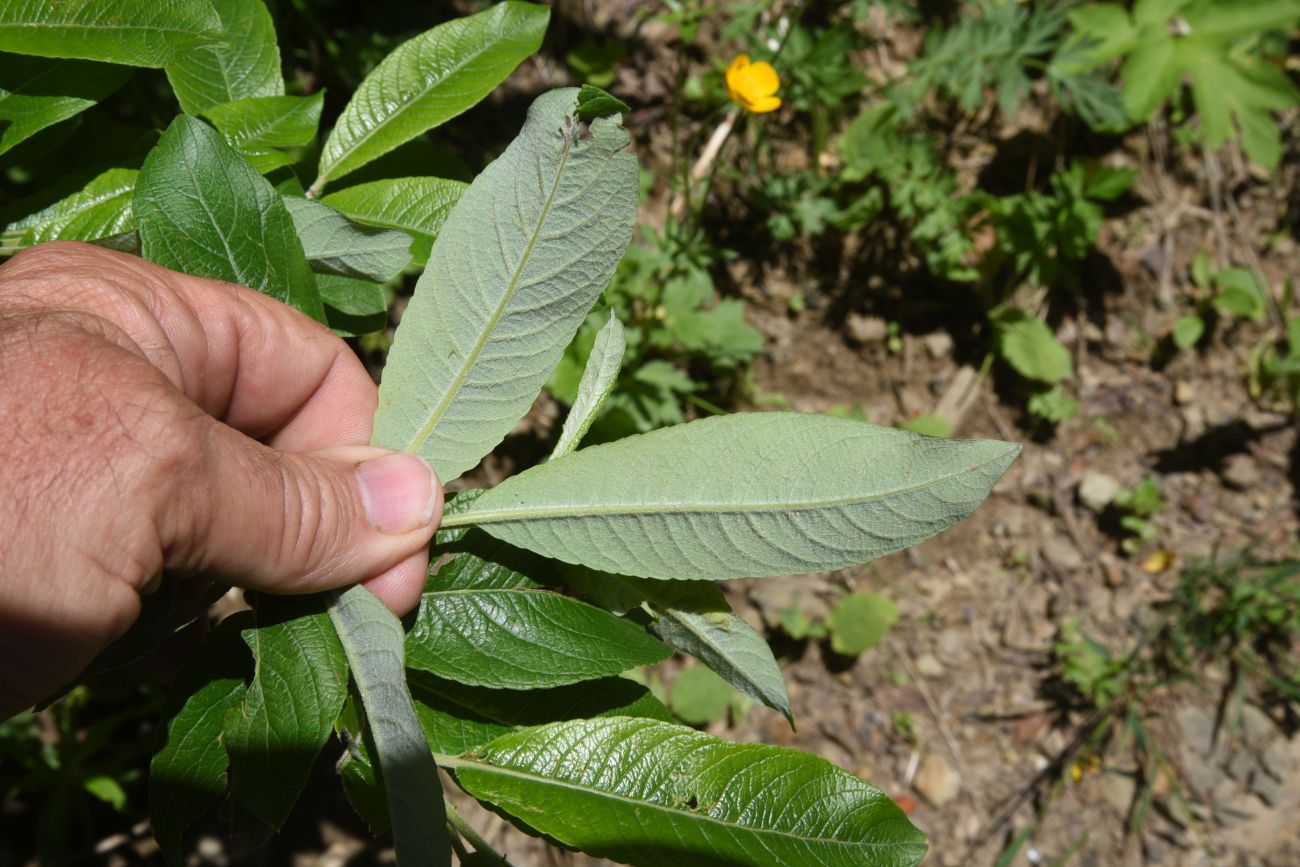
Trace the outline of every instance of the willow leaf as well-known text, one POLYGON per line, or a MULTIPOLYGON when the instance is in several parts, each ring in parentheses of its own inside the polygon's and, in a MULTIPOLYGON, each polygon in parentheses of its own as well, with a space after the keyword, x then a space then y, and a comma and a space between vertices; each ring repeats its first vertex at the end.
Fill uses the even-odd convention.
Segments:
POLYGON ((626 345, 626 340, 623 326, 611 312, 609 320, 597 335, 578 387, 578 394, 563 425, 561 434, 551 455, 552 459, 564 456, 576 448, 597 417, 616 382, 626 345))
POLYGON ((91 107, 125 83, 133 73, 129 68, 79 60, 52 59, 0 53, 0 155, 41 130, 74 116, 91 107))
POLYGON ((374 594, 360 586, 351 587, 335 598, 329 613, 347 656, 378 755, 392 825, 398 864, 437 867, 450 867, 451 856, 443 798, 437 766, 422 733, 405 681, 404 658, 404 635, 401 623, 374 594))
POLYGON ((55 239, 63 239, 93 241, 129 231, 133 226, 132 203, 138 171, 133 169, 113 168, 95 177, 81 190, 15 222, 6 231, 6 235, 18 234, 16 246, 20 248, 55 239))
POLYGON ((311 267, 317 272, 383 283, 399 274, 410 261, 411 238, 402 232, 355 224, 334 209, 322 203, 295 196, 284 196, 285 201, 311 267))
POLYGON ((788 413, 752 413, 709 418, 585 449, 516 475, 481 496, 467 512, 445 518, 444 527, 477 526, 508 543, 562 560, 609 572, 664 579, 714 579, 795 574, 839 568, 868 561, 922 541, 972 513, 1018 454, 1020 446, 1002 442, 941 440, 842 418, 788 413))
POLYGON ((313 187, 318 193, 326 181, 343 176, 468 109, 482 99, 523 60, 539 48, 549 20, 549 8, 535 4, 506 0, 480 13, 446 22, 398 46, 362 82, 325 142, 320 159, 319 176, 313 187))
POLYGON ((196 46, 221 38, 220 21, 208 0, 59 0, 7 0, 0 4, 0 50, 49 57, 90 59, 133 66, 160 67, 196 46))
POLYGON ((271 15, 262 0, 209 0, 221 21, 221 39, 184 53, 166 65, 165 71, 182 109, 187 113, 199 114, 214 106, 242 98, 284 95, 284 83, 280 68, 280 56, 271 15))
POLYGON ((353 185, 325 196, 320 201, 334 208, 353 220, 370 225, 403 231, 416 239, 411 251, 415 263, 422 266, 427 262, 433 244, 452 208, 469 185, 464 182, 436 177, 408 177, 381 180, 353 185))
POLYGON ((551 838, 595 856, 647 867, 786 867, 791 864, 826 867, 912 867, 926 852, 923 836, 886 795, 859 778, 810 755, 776 746, 727 742, 681 726, 649 720, 617 717, 557 723, 504 735, 466 757, 444 759, 466 791, 551 838))
POLYGON ((484 170, 460 199, 434 245, 428 265, 405 312, 386 365, 374 427, 374 444, 417 453, 429 460, 443 481, 451 481, 472 467, 498 443, 528 409, 601 290, 605 287, 630 239, 636 211, 637 179, 635 159, 625 150, 630 138, 615 119, 597 119, 586 136, 575 119, 576 88, 545 93, 532 104, 523 130, 503 155, 484 170))

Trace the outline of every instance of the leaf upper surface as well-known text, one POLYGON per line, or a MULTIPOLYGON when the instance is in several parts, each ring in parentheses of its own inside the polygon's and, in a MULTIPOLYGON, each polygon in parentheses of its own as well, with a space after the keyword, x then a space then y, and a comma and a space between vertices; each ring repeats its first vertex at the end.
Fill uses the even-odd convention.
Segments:
POLYGON ((0 5, 0 50, 51 57, 80 58, 135 66, 160 67, 197 45, 220 37, 220 21, 211 4, 205 0, 71 0, 8 0, 0 5))
POLYGON ((199 46, 178 56, 166 66, 165 71, 182 109, 188 114, 199 114, 216 105, 248 97, 278 96, 285 92, 280 67, 280 56, 273 22, 263 0, 209 0, 221 21, 222 39, 199 46))
POLYGON ((549 9, 535 4, 506 0, 480 13, 446 22, 400 45, 365 78, 339 118, 322 149, 317 187, 327 180, 343 176, 468 109, 482 99, 524 59, 539 48, 549 20, 549 9))
POLYGON ((321 322, 324 317, 322 305, 302 247, 285 204, 272 186, 213 129, 195 117, 181 115, 171 124, 144 163, 137 181, 133 207, 144 257, 159 264, 191 274, 225 280, 253 288, 294 306, 321 322))
POLYGON ((593 855, 648 867, 783 867, 814 864, 826 867, 910 867, 918 862, 926 852, 923 836, 888 797, 859 778, 807 754, 775 746, 731 743, 669 723, 617 717, 552 724, 502 736, 464 759, 447 760, 464 788, 542 833, 593 855))
POLYGON ((631 235, 636 210, 637 180, 635 159, 625 150, 630 136, 614 119, 594 120, 585 139, 575 119, 576 88, 545 93, 532 104, 524 128, 502 157, 488 166, 459 200, 433 247, 429 263, 404 314, 385 367, 372 442, 425 456, 445 482, 456 478, 486 455, 526 412, 601 290, 606 286, 631 235))
POLYGON ((321 201, 356 221, 371 225, 403 231, 416 238, 411 251, 415 264, 424 265, 427 261, 434 241, 455 204, 469 185, 464 182, 435 177, 410 177, 381 180, 351 186, 324 196, 321 201))
POLYGON ((862 563, 929 538, 972 512, 1019 453, 1020 446, 1002 442, 940 440, 841 418, 790 413, 756 413, 715 417, 591 447, 523 472, 482 495, 465 513, 445 517, 444 527, 474 525, 509 543, 554 558, 610 572, 665 579, 713 579, 805 573, 862 563))
POLYGON ((124 84, 133 72, 129 68, 79 60, 55 59, 0 53, 0 155, 41 130, 86 110, 124 84))
POLYGON ((93 179, 81 190, 12 224, 6 233, 21 230, 19 246, 24 247, 55 239, 96 240, 125 232, 132 228, 132 202, 138 170, 115 168, 106 171, 93 179))

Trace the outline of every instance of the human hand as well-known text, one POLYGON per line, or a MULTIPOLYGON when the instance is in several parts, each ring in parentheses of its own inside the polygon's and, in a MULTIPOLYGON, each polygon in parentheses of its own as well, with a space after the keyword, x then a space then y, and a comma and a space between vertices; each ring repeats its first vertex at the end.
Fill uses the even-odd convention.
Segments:
POLYGON ((442 492, 435 474, 418 458, 367 446, 378 392, 363 366, 344 343, 308 317, 253 290, 176 273, 134 257, 85 244, 56 241, 20 253, 0 269, 0 720, 30 705, 72 679, 139 616, 140 598, 167 574, 212 576, 242 587, 278 593, 309 593, 362 581, 396 613, 406 613, 417 603, 427 568, 427 546, 442 515, 442 492))

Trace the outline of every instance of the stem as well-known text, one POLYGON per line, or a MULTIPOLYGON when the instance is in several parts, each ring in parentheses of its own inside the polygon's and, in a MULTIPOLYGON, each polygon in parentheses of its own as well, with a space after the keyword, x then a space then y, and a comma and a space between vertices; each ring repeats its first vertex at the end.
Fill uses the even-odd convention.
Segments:
POLYGON ((449 800, 444 801, 448 825, 458 834, 473 846, 476 854, 484 855, 496 862, 497 867, 511 867, 505 856, 499 853, 475 830, 465 821, 454 804, 449 800))

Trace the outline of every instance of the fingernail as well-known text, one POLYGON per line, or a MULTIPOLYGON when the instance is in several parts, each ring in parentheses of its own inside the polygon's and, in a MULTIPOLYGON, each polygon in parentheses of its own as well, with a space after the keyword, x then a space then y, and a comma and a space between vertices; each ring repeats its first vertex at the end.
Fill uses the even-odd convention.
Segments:
POLYGON ((394 453, 369 460, 359 465, 356 473, 367 518, 381 532, 392 534, 404 533, 426 525, 431 521, 435 510, 439 489, 434 472, 428 463, 416 456, 404 453, 394 453))

